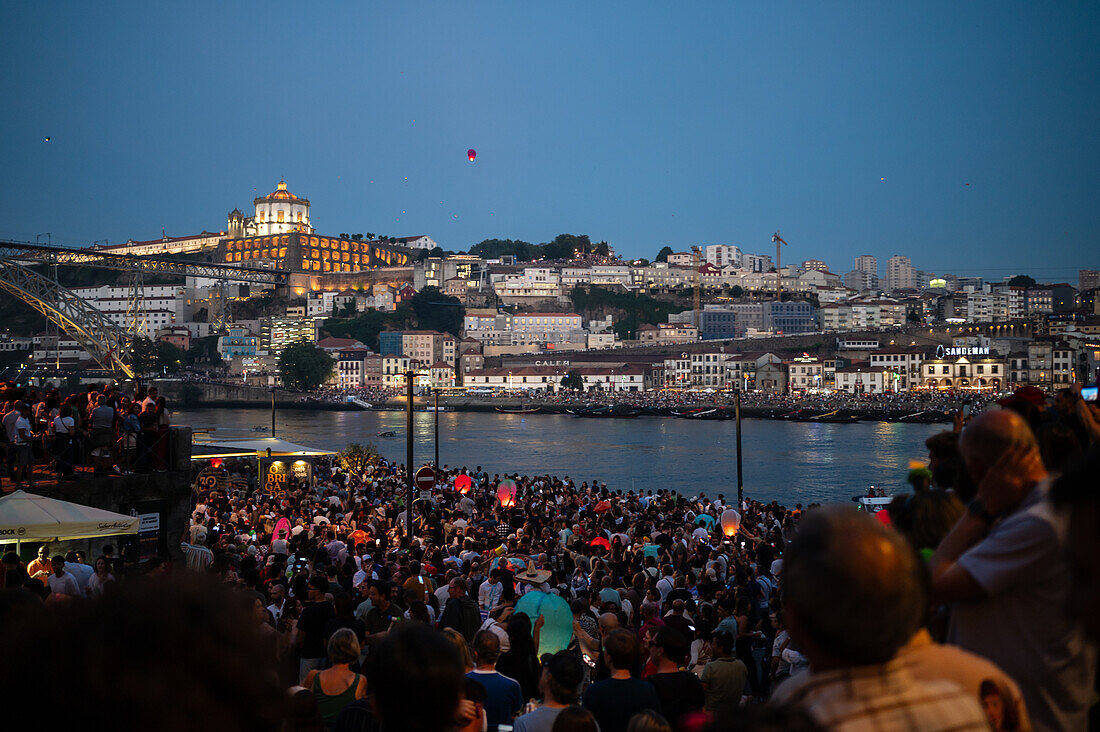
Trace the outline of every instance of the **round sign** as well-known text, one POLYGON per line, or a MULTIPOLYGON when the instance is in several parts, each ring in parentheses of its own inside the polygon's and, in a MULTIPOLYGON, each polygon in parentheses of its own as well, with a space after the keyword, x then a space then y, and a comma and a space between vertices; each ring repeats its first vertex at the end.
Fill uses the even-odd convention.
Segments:
POLYGON ((435 470, 430 466, 424 466, 415 473, 415 482, 420 490, 430 490, 435 486, 436 480, 435 470))

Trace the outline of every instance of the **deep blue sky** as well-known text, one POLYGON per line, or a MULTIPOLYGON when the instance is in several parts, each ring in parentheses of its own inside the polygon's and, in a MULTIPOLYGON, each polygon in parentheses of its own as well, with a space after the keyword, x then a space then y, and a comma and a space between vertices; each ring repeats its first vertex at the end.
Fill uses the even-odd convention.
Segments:
POLYGON ((909 254, 918 268, 999 276, 1026 270, 1041 279, 1076 277, 1077 266, 1100 266, 1100 7, 1096 3, 976 2, 899 3, 587 2, 91 3, 7 2, 0 24, 0 133, 0 236, 28 239, 48 230, 56 242, 120 241, 225 228, 225 215, 286 178, 292 191, 311 198, 314 225, 323 233, 429 234, 448 249, 464 249, 489 236, 543 242, 564 231, 608 240, 625 256, 652 256, 663 245, 734 243, 748 251, 773 252, 768 238, 777 227, 791 244, 783 259, 824 258, 837 273, 849 270, 856 254, 909 254))

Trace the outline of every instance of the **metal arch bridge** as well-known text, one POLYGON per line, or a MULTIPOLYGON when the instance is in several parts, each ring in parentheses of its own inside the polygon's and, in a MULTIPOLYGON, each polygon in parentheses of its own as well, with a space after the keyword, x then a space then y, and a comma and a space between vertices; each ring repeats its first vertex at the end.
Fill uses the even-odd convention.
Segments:
POLYGON ((131 310, 140 309, 142 274, 162 274, 208 278, 222 282, 231 281, 261 284, 286 285, 288 278, 288 271, 236 266, 47 246, 23 242, 0 240, 0 289, 10 293, 40 313, 71 336, 106 370, 131 378, 135 375, 131 363, 133 342, 141 327, 122 328, 85 300, 59 284, 56 277, 56 266, 88 267, 134 273, 131 303, 131 310), (38 271, 44 264, 53 275, 49 276, 38 271))

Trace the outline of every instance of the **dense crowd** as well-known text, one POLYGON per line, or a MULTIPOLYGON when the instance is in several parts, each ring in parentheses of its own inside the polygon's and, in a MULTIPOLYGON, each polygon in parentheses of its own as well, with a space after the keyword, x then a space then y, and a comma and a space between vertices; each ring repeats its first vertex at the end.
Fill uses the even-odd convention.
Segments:
POLYGON ((169 431, 171 415, 156 388, 140 389, 129 396, 113 385, 95 386, 65 396, 55 387, 49 386, 41 390, 0 383, 3 431, 0 440, 5 456, 5 465, 12 485, 34 487, 36 466, 45 466, 60 480, 74 480, 79 469, 88 469, 95 476, 131 472, 163 471, 167 468, 169 431))
POLYGON ((181 547, 186 561, 171 568, 157 562, 141 577, 122 579, 111 556, 95 560, 96 590, 81 560, 43 552, 31 567, 7 553, 0 637, 9 659, 0 678, 40 700, 59 687, 87 725, 119 727, 118 709, 146 716, 122 727, 249 729, 411 730, 922 730, 1085 730, 1094 695, 1100 608, 1097 592, 1100 414, 1075 388, 1048 400, 1023 388, 958 428, 929 438, 929 464, 908 474, 914 492, 895 497, 887 510, 873 517, 852 507, 786 506, 723 496, 682 496, 660 489, 626 493, 590 477, 489 475, 479 467, 441 467, 436 489, 406 511, 406 468, 377 458, 357 465, 323 461, 274 492, 254 482, 255 466, 232 460, 203 469, 217 478, 213 488, 198 488, 181 547), (99 600, 64 602, 71 595, 102 595, 99 600))

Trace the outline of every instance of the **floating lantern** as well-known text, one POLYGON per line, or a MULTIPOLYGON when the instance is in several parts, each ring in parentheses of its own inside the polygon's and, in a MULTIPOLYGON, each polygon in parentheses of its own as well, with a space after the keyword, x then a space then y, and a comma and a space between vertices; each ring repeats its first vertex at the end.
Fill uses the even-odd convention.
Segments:
POLYGON ((720 520, 722 528, 723 534, 728 537, 732 537, 737 534, 741 524, 741 516, 739 512, 733 509, 727 509, 722 514, 720 520))
POLYGON ((464 495, 468 493, 472 486, 472 481, 469 475, 461 474, 455 478, 454 488, 460 493, 464 495))
POLYGON ((611 509, 611 505, 609 501, 605 500, 597 503, 593 510, 597 513, 603 513, 608 511, 611 509))
POLYGON ((476 158, 476 150, 472 149, 468 149, 467 154, 468 158, 470 162, 474 162, 476 158))
POLYGON ((516 493, 516 483, 510 479, 505 479, 498 484, 497 493, 497 497, 502 507, 511 507, 515 505, 516 493))
POLYGON ((590 546, 597 547, 597 546, 602 547, 606 550, 610 550, 611 546, 609 540, 604 537, 597 537, 590 542, 590 546))

